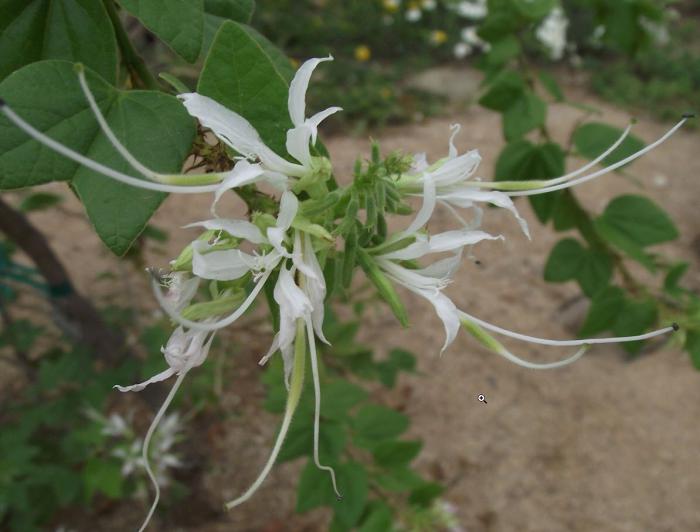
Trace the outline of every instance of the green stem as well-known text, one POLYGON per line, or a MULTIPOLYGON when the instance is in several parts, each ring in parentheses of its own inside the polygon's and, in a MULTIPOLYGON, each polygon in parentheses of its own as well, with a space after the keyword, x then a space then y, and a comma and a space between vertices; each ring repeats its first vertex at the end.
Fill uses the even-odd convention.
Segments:
POLYGON ((153 90, 161 90, 160 86, 157 80, 149 70, 143 60, 134 48, 128 36, 125 31, 116 8, 113 0, 103 0, 106 9, 115 31, 117 42, 122 55, 122 59, 126 67, 135 86, 142 88, 153 90))

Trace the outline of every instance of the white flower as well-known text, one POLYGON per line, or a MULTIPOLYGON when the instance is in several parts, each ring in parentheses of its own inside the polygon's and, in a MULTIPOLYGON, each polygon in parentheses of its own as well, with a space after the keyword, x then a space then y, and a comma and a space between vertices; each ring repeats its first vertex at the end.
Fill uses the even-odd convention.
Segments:
POLYGON ((458 214, 453 212, 463 224, 467 228, 479 227, 482 214, 482 209, 476 205, 482 203, 489 203, 508 210, 516 217, 524 233, 529 237, 527 223, 519 214, 512 201, 505 193, 496 191, 484 190, 473 185, 473 177, 481 161, 481 157, 476 149, 459 155, 453 140, 460 130, 460 125, 453 125, 450 139, 448 156, 429 167, 424 154, 419 154, 415 156, 412 174, 403 177, 398 185, 410 193, 419 194, 425 190, 424 184, 429 180, 435 185, 437 201, 451 209, 455 207, 466 209, 473 209, 475 213, 475 221, 471 224, 464 222, 458 214))
POLYGON ((214 336, 205 331, 199 331, 193 330, 185 331, 183 327, 178 327, 171 335, 166 345, 161 350, 169 368, 141 383, 129 386, 114 385, 121 392, 140 391, 150 384, 165 380, 176 374, 182 374, 202 364, 207 356, 214 336))
POLYGON ((462 59, 470 55, 473 49, 469 44, 462 42, 458 42, 455 46, 453 50, 454 56, 458 59, 462 59))
POLYGON ((421 3, 422 8, 427 11, 432 11, 436 9, 437 5, 437 1, 435 0, 423 0, 421 3))
POLYGON ((406 11, 405 15, 406 19, 410 22, 415 22, 419 21, 422 17, 422 12, 419 8, 415 7, 411 7, 406 11))
POLYGON ((221 190, 225 190, 260 180, 267 180, 279 186, 284 184, 289 177, 304 178, 324 170, 324 166, 311 155, 309 146, 316 142, 319 125, 325 118, 343 109, 339 107, 331 107, 305 119, 305 98, 311 75, 319 63, 332 60, 330 56, 326 58, 314 58, 303 63, 296 73, 289 87, 288 102, 288 110, 293 127, 287 131, 286 151, 298 162, 290 162, 265 145, 257 131, 246 119, 210 98, 196 93, 189 93, 178 95, 188 112, 204 126, 208 128, 223 142, 238 152, 246 159, 259 160, 259 164, 247 164, 243 161, 243 170, 240 176, 231 175, 221 183, 221 190))
POLYGON ((488 13, 487 0, 464 0, 455 5, 455 10, 458 15, 466 18, 477 19, 484 18, 488 13))
POLYGON ((566 33, 569 22, 562 8, 556 6, 544 20, 536 30, 536 37, 548 50, 551 59, 558 60, 562 58, 566 49, 566 33))
POLYGON ((639 23, 650 36, 654 42, 654 44, 661 46, 667 45, 670 41, 670 37, 668 29, 664 24, 647 18, 642 15, 639 19, 639 23))

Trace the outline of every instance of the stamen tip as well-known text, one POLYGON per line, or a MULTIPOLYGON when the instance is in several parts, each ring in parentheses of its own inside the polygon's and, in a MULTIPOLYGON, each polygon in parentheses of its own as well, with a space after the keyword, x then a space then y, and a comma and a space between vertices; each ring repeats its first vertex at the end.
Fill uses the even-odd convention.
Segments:
POLYGON ((680 325, 679 327, 678 323, 674 322, 672 325, 672 327, 674 331, 678 331, 680 329, 680 325))
POLYGON ((6 103, 4 99, 0 98, 0 109, 5 107, 6 105, 6 103))
POLYGON ((341 501, 343 500, 343 496, 341 495, 337 495, 336 497, 337 501, 341 501))
POLYGON ((687 112, 682 115, 683 120, 684 119, 691 119, 696 118, 696 113, 692 112, 687 112))
POLYGON ((73 69, 74 67, 74 71, 78 74, 83 74, 85 69, 84 65, 81 63, 75 63, 73 69))
POLYGON ((638 118, 636 117, 631 117, 630 122, 631 125, 636 125, 638 122, 638 118))

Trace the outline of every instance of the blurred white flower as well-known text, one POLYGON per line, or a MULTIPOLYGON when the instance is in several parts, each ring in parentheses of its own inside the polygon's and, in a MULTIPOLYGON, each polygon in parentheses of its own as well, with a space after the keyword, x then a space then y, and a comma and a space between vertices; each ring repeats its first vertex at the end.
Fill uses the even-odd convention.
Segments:
POLYGON ((477 19, 484 18, 488 13, 487 0, 465 0, 455 5, 455 10, 458 15, 466 18, 477 19))
POLYGON ((471 54, 473 49, 470 45, 464 42, 460 42, 455 45, 453 50, 454 56, 458 59, 462 59, 471 54))
POLYGON ((421 3, 422 8, 425 10, 430 11, 434 10, 437 6, 437 4, 436 0, 423 0, 421 3))
POLYGON ((410 22, 415 22, 419 21, 422 17, 422 13, 420 9, 416 7, 412 7, 407 10, 405 14, 405 18, 410 22))
POLYGON ((551 59, 558 60, 563 57, 566 47, 566 34, 569 22, 562 8, 556 6, 544 20, 536 30, 536 37, 547 49, 551 59))
POLYGON ((640 25, 642 26, 647 33, 657 45, 663 46, 669 43, 670 37, 667 27, 661 23, 654 21, 642 16, 639 20, 640 25))

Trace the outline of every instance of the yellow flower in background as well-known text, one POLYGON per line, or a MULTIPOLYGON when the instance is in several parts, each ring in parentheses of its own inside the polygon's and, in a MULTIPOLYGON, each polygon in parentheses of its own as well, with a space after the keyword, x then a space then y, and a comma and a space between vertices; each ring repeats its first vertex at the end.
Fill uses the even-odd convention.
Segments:
POLYGON ((441 30, 435 30, 431 33, 430 40, 433 44, 438 45, 445 43, 447 39, 447 34, 445 31, 441 30))
POLYGON ((354 56, 357 61, 364 62, 368 61, 371 57, 371 50, 368 46, 364 45, 360 45, 355 48, 354 52, 354 56))
POLYGON ((383 0, 383 6, 385 10, 391 13, 395 13, 399 8, 400 4, 400 0, 383 0))

